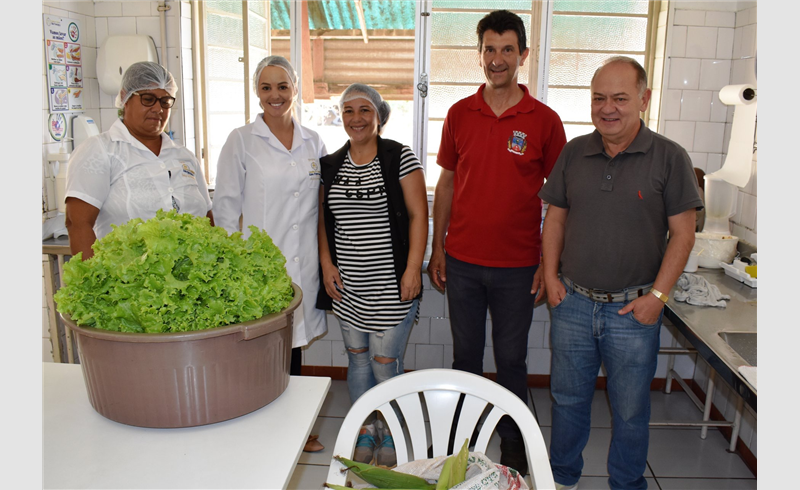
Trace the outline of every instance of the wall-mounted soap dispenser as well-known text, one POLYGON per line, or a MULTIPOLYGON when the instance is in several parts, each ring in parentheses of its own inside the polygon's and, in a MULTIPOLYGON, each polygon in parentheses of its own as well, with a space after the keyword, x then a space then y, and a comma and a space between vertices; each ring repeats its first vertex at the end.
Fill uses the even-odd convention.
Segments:
POLYGON ((159 62, 154 41, 150 36, 140 35, 126 35, 122 36, 109 36, 98 49, 97 56, 97 77, 100 88, 108 95, 115 96, 119 93, 123 74, 131 64, 143 61, 159 62))

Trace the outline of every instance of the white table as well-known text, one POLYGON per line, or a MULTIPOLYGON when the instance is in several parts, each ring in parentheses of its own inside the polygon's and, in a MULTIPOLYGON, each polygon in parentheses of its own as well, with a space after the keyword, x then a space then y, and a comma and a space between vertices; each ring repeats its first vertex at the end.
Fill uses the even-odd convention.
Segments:
POLYGON ((285 392, 265 407, 235 419, 205 426, 173 429, 153 429, 129 426, 109 420, 97 413, 89 403, 80 365, 43 363, 43 488, 240 488, 285 489, 293 472, 309 434, 331 384, 331 378, 292 376, 285 392))

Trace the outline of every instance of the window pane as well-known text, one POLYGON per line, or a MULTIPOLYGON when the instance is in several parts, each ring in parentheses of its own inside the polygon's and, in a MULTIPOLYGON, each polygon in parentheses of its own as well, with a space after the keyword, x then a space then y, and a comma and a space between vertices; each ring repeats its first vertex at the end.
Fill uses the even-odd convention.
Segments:
POLYGON ((223 146, 231 132, 235 129, 244 125, 241 114, 233 114, 217 113, 213 115, 215 130, 209 133, 209 144, 213 147, 219 147, 223 146))
MULTIPOLYGON (((441 167, 436 162, 436 153, 427 153, 427 162, 425 172, 427 191, 433 191, 441 173, 441 167)), ((432 230, 429 230, 429 241, 432 234, 432 230)))
POLYGON ((643 51, 646 34, 647 18, 575 16, 553 15, 552 38, 551 49, 565 49, 621 51, 643 51))
POLYGON ((448 82, 457 81, 462 82, 483 83, 485 80, 481 67, 479 65, 479 54, 476 48, 467 50, 459 49, 439 49, 431 48, 431 59, 430 82, 448 82))
POLYGON ((262 59, 268 56, 268 52, 264 49, 256 48, 251 46, 249 51, 250 57, 250 66, 252 73, 248 74, 251 76, 253 75, 258 64, 262 59))
POLYGON ((262 1, 250 1, 248 5, 249 5, 249 11, 259 14, 262 18, 266 17, 266 2, 262 1))
POLYGON ((630 1, 621 1, 595 0, 588 2, 585 0, 555 0, 553 4, 554 12, 590 12, 613 13, 647 14, 648 10, 648 0, 630 1))
MULTIPOLYGON (((617 54, 613 53, 587 53, 565 52, 551 52, 550 56, 549 75, 549 85, 576 85, 589 86, 593 75, 596 69, 608 58, 617 54)), ((644 55, 627 55, 637 60, 640 64, 644 64, 644 55)))
MULTIPOLYGON (((260 102, 253 88, 253 81, 251 80, 245 89, 250 93, 250 123, 254 120, 259 113, 263 112, 259 104, 260 102)), ((249 74, 250 77, 253 77, 255 71, 258 64, 264 57, 268 56, 268 51, 257 48, 251 47, 249 52, 250 58, 250 68, 252 73, 249 74)))
POLYGON ((235 14, 241 17, 242 11, 242 1, 206 1, 206 8, 209 13, 213 11, 225 12, 235 14))
POLYGON ((237 111, 240 115, 240 126, 244 123, 243 117, 244 109, 244 86, 243 82, 234 82, 215 80, 209 80, 208 85, 208 95, 207 100, 210 113, 237 111))
POLYGON ((647 2, 642 0, 622 0, 574 1, 556 0, 554 6, 550 59, 548 69, 548 105, 558 113, 564 122, 567 139, 592 131, 590 84, 595 71, 607 58, 624 53, 644 65, 647 34, 647 2), (609 15, 615 13, 631 14, 624 17, 609 15), (594 13, 600 15, 583 15, 594 13))
POLYGON ((257 15, 251 13, 249 16, 249 22, 248 26, 249 30, 249 36, 250 44, 259 48, 266 49, 267 45, 267 28, 265 20, 257 15))
POLYGON ((243 31, 241 18, 235 18, 226 16, 212 15, 207 15, 206 37, 208 45, 238 48, 242 48, 242 33, 243 31))
POLYGON ((455 102, 472 95, 477 91, 478 85, 459 86, 437 85, 430 85, 428 90, 429 110, 428 118, 445 118, 449 109, 455 102))
MULTIPOLYGON (((244 124, 242 113, 231 114, 217 113, 210 113, 207 147, 208 155, 209 173, 208 177, 212 185, 215 184, 217 172, 216 171, 220 152, 230 133, 236 128, 244 124)), ((244 107, 240 102, 239 107, 244 107)), ((241 86, 239 92, 241 94, 241 86)))
POLYGON ((243 64, 237 60, 242 56, 242 51, 230 49, 213 47, 208 47, 207 53, 208 73, 208 78, 218 80, 218 79, 237 80, 244 80, 243 64))
POLYGON ((557 112, 563 122, 591 122, 590 106, 591 102, 591 92, 587 89, 560 89, 551 87, 548 91, 548 105, 557 112))
POLYGON ((441 136, 444 123, 444 121, 438 120, 429 120, 428 125, 428 145, 427 152, 435 155, 438 151, 439 145, 441 140, 441 136))
MULTIPOLYGON (((432 12, 432 20, 434 28, 432 30, 432 45, 473 46, 477 49, 477 37, 476 30, 478 22, 489 12, 450 13, 436 12, 432 12)), ((530 28, 531 16, 527 14, 518 14, 522 20, 526 31, 526 37, 530 39, 531 26, 530 28)))
MULTIPOLYGON (((479 63, 479 54, 476 49, 443 49, 431 48, 431 59, 430 82, 448 82, 457 81, 463 83, 472 83, 481 84, 485 82, 485 77, 479 63)), ((527 63, 519 69, 518 82, 522 84, 527 84, 529 80, 529 72, 527 63)))
POLYGON ((565 133, 568 141, 575 137, 590 133, 594 131, 594 126, 590 125, 564 124, 565 133))
POLYGON ((529 10, 533 7, 531 0, 514 0, 510 1, 496 0, 490 0, 478 2, 466 0, 434 0, 433 5, 433 9, 446 9, 450 10, 471 9, 480 8, 488 11, 500 9, 515 10, 529 10))

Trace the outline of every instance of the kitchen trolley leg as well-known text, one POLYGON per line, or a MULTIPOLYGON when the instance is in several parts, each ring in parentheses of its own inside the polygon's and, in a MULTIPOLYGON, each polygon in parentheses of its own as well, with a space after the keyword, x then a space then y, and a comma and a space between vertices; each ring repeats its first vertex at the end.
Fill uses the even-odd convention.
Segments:
MULTIPOLYGON (((671 388, 672 384, 674 367, 675 363, 675 355, 670 353, 667 357, 667 372, 664 393, 669 394, 671 393, 671 388)), ((673 349, 677 347, 677 339, 673 336, 671 343, 671 346, 673 349)))
MULTIPOLYGON (((713 369, 709 369, 709 375, 706 393, 703 416, 703 421, 709 421, 713 398, 714 394, 715 384, 714 380, 716 375, 715 371, 713 369)), ((706 439, 708 430, 708 426, 703 426, 701 430, 701 439, 706 439)))
POLYGON ((735 415, 732 427, 732 431, 729 449, 729 452, 735 452, 736 447, 741 426, 741 422, 742 412, 744 400, 742 397, 737 397, 737 403, 735 415))

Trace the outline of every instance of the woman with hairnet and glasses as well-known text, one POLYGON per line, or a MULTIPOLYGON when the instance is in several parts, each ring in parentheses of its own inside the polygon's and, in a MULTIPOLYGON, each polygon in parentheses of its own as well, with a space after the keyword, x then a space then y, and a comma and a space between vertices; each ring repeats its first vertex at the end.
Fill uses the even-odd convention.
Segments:
POLYGON ((121 118, 114 121, 109 130, 88 139, 75 150, 68 164, 66 184, 66 222, 72 255, 82 252, 83 261, 93 256, 92 244, 110 232, 112 224, 121 225, 134 218, 148 219, 154 217, 158 209, 175 209, 179 212, 208 217, 213 225, 212 206, 201 166, 193 154, 184 147, 177 144, 164 133, 178 89, 173 76, 159 64, 151 62, 136 62, 124 72, 119 93, 116 98, 116 106, 121 109, 121 118))
MULTIPOLYGON (((413 323, 417 320, 422 288, 421 270, 428 232, 428 213, 426 189, 422 165, 408 146, 379 136, 390 116, 390 107, 377 91, 365 84, 352 84, 343 92, 339 104, 343 125, 349 139, 340 150, 321 159, 323 187, 320 191, 319 252, 323 275, 323 286, 318 297, 317 308, 332 309, 339 322, 349 362, 347 378, 351 401, 355 402, 362 394, 380 382, 403 373, 403 356, 413 323)), ((383 422, 373 414, 366 422, 358 438, 354 459, 390 467, 397 463, 393 441, 383 422)))
MULTIPOLYGON (((319 262, 317 244, 318 189, 320 184, 319 159, 327 153, 324 143, 316 132, 302 126, 293 113, 298 92, 296 71, 285 57, 269 56, 260 61, 253 76, 254 90, 263 111, 251 123, 232 131, 219 154, 214 202, 214 212, 217 225, 232 233, 241 229, 243 238, 250 236, 250 225, 265 230, 285 256, 287 272, 304 294, 302 308, 295 310, 290 375, 301 375, 301 348, 327 332, 326 313, 313 307, 319 286, 319 262)), ((313 434, 303 450, 314 452, 325 449, 313 434)))

